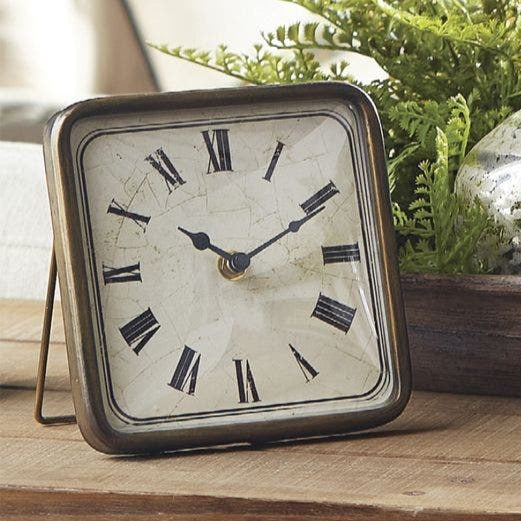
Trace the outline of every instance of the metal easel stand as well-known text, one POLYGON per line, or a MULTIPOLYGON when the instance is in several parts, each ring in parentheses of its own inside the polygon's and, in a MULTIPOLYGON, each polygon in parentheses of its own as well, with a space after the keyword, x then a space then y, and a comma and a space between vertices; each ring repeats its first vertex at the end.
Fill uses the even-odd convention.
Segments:
POLYGON ((50 262, 46 301, 43 323, 39 360, 37 374, 35 403, 34 416, 37 422, 46 425, 75 423, 77 418, 73 415, 44 416, 43 411, 43 401, 45 389, 45 383, 52 322, 52 318, 57 275, 56 260, 53 244, 52 254, 50 262))

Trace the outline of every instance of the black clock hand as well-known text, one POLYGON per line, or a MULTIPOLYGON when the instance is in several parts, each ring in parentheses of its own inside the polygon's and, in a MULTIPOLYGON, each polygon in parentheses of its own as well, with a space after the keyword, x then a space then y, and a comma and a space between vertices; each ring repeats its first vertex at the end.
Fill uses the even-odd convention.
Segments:
POLYGON ((322 206, 299 220, 291 221, 286 229, 250 252, 246 253, 240 252, 232 254, 229 264, 232 270, 237 273, 244 272, 249 266, 251 262, 251 258, 261 252, 286 235, 291 232, 294 233, 298 232, 300 228, 303 224, 322 211, 326 207, 322 206))
POLYGON ((201 232, 195 233, 189 231, 183 228, 178 226, 178 230, 188 236, 191 240, 195 248, 202 251, 208 249, 209 249, 221 257, 230 262, 232 259, 232 255, 225 251, 212 244, 209 237, 206 233, 201 232))
POLYGON ((300 219, 290 222, 287 228, 272 238, 251 251, 248 255, 250 259, 286 235, 291 232, 294 233, 298 232, 300 228, 303 224, 326 208, 323 206, 312 212, 300 219))

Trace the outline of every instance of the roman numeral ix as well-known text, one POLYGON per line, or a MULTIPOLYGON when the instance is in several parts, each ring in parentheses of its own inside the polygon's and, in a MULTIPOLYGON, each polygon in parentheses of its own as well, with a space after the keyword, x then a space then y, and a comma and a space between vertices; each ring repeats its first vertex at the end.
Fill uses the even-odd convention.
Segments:
POLYGON ((212 172, 211 167, 213 168, 213 172, 228 171, 232 171, 232 166, 228 133, 229 129, 217 129, 212 131, 212 136, 210 139, 209 131, 203 131, 202 133, 209 155, 209 160, 207 172, 208 174, 212 172), (217 146, 217 150, 215 150, 214 145, 215 141, 217 146))
POLYGON ((177 365, 175 369, 173 377, 168 385, 180 391, 185 392, 190 395, 193 395, 195 391, 199 366, 201 355, 191 348, 185 345, 177 365), (188 383, 188 389, 186 392, 185 390, 188 383))
POLYGON ((289 345, 291 351, 294 356, 296 361, 306 380, 308 382, 317 376, 319 373, 291 344, 290 344, 289 345))
POLYGON ((334 263, 351 262, 360 261, 360 252, 359 247, 357 242, 353 244, 329 246, 322 246, 323 260, 324 264, 334 263))
POLYGON ((120 331, 127 344, 132 347, 134 352, 138 355, 143 348, 157 331, 160 327, 160 326, 149 307, 147 310, 136 317, 120 328, 120 331))
POLYGON ((315 317, 346 333, 348 332, 353 321, 356 309, 350 307, 334 300, 322 294, 320 294, 312 314, 315 317))
POLYGON ((321 206, 328 200, 336 194, 340 192, 335 185, 331 180, 327 185, 313 195, 303 203, 300 205, 306 214, 310 214, 311 213, 321 206))
POLYGON ((142 282, 140 271, 140 263, 138 263, 120 268, 116 268, 108 266, 103 265, 103 276, 105 284, 114 283, 119 283, 135 281, 142 282))
POLYGON ((276 147, 265 175, 263 178, 264 179, 270 182, 274 171, 284 146, 284 143, 278 141, 276 147))
POLYGON ((254 402, 260 401, 254 380, 253 374, 248 360, 245 360, 244 369, 245 367, 245 375, 243 371, 243 360, 239 359, 234 359, 238 389, 240 403, 249 403, 250 399, 254 402))
POLYGON ((150 163, 155 170, 163 177, 170 193, 181 185, 185 183, 185 182, 180 175, 169 158, 165 153, 161 147, 144 159, 150 163))
POLYGON ((133 222, 145 231, 146 227, 150 220, 150 217, 131 212, 125 209, 118 203, 113 199, 112 200, 107 210, 107 213, 111 213, 117 215, 131 219, 133 222))

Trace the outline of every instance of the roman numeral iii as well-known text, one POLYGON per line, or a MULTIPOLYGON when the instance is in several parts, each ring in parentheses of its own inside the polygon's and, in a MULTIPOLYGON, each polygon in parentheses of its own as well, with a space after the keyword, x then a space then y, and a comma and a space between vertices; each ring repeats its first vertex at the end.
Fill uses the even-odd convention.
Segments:
POLYGON ((130 212, 123 207, 113 199, 112 200, 107 210, 107 213, 110 213, 131 219, 133 222, 145 231, 146 227, 150 220, 150 217, 141 215, 136 213, 130 212))
POLYGON ((150 163, 155 170, 163 177, 170 193, 181 185, 185 183, 185 182, 180 175, 169 158, 165 153, 161 147, 144 159, 150 163))
POLYGON ((256 402, 260 401, 260 399, 256 387, 252 371, 248 360, 234 359, 239 397, 239 403, 249 403, 251 397, 251 401, 256 402), (243 367, 243 362, 245 363, 243 367))
POLYGON ((127 344, 132 347, 134 352, 138 355, 143 348, 157 331, 160 327, 160 326, 149 307, 147 310, 136 317, 120 328, 120 331, 127 344))
POLYGON ((335 185, 331 180, 327 185, 313 195, 303 203, 300 205, 306 214, 310 214, 311 213, 321 206, 328 200, 336 194, 340 192, 335 185))
POLYGON ((319 373, 291 344, 290 344, 289 345, 291 351, 294 356, 296 361, 306 380, 308 382, 317 376, 319 373))
POLYGON ((330 246, 322 246, 323 260, 324 264, 350 262, 360 261, 360 252, 359 247, 357 242, 353 244, 330 246))
POLYGON ((201 355, 191 348, 185 345, 177 365, 175 369, 173 377, 168 385, 173 388, 191 395, 193 395, 195 391, 199 366, 201 355), (188 390, 185 389, 188 383, 188 390))
POLYGON ((348 332, 350 328, 355 315, 356 309, 350 307, 332 299, 322 294, 320 294, 312 314, 315 317, 346 333, 348 332))
POLYGON ((284 143, 283 143, 279 141, 278 140, 277 145, 272 157, 264 178, 266 180, 270 182, 274 171, 284 146, 284 143))
POLYGON ((103 265, 103 276, 105 284, 114 283, 119 283, 135 281, 142 282, 140 271, 140 263, 138 263, 120 268, 116 268, 108 266, 103 265))
POLYGON ((225 171, 232 171, 230 147, 228 134, 229 130, 227 129, 217 129, 212 131, 212 136, 210 139, 209 131, 203 131, 202 133, 209 155, 209 160, 207 173, 225 171))

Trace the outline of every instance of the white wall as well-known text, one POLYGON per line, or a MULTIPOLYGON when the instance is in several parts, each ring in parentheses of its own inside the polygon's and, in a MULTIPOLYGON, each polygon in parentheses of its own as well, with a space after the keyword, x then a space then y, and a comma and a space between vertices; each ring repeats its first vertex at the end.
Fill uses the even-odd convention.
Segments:
MULTIPOLYGON (((310 21, 319 19, 299 6, 279 0, 200 0, 196 1, 162 0, 131 0, 130 3, 140 23, 140 27, 145 39, 154 43, 165 43, 175 47, 179 45, 211 50, 221 43, 225 43, 234 51, 249 53, 252 49, 252 44, 262 42, 261 31, 268 32, 273 31, 280 25, 290 24, 299 21, 310 21)), ((212 71, 194 66, 152 50, 151 57, 158 72, 163 87, 169 90, 178 90, 196 88, 224 87, 237 84, 237 80, 212 71)), ((376 77, 381 76, 381 72, 374 62, 351 54, 352 72, 363 81, 369 81, 376 77)))
MULTIPOLYGON (((119 0, 0 0, 0 87, 21 88, 46 100, 77 99, 97 93, 147 89, 140 80, 143 71, 136 69, 136 48, 129 39, 130 34, 121 17, 119 0)), ((278 25, 313 19, 312 15, 298 6, 278 0, 129 0, 140 29, 145 39, 152 42, 201 48, 213 49, 220 43, 228 43, 231 49, 242 52, 250 52, 252 44, 261 41, 260 32, 274 30, 278 25)), ((164 88, 170 90, 219 87, 233 85, 236 81, 221 74, 174 59, 151 49, 150 54, 164 88)), ((373 79, 377 69, 355 55, 351 57, 355 75, 362 79, 373 79)))

